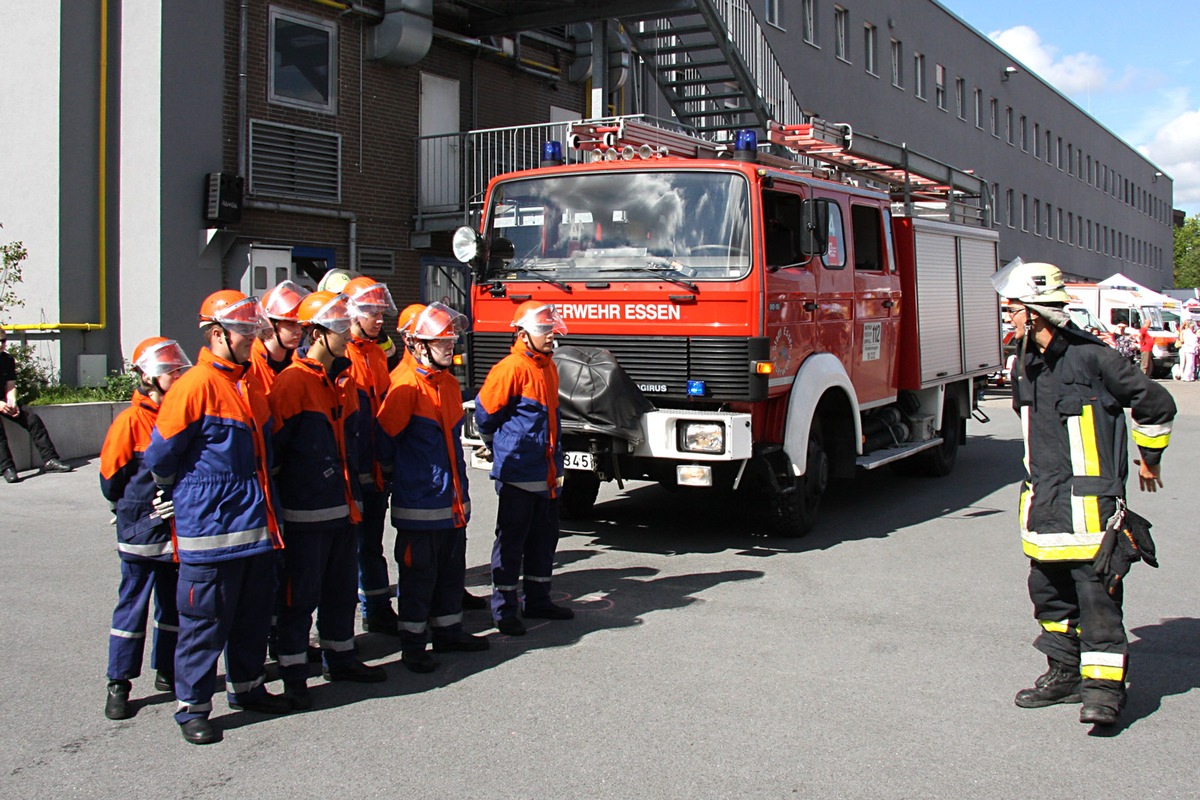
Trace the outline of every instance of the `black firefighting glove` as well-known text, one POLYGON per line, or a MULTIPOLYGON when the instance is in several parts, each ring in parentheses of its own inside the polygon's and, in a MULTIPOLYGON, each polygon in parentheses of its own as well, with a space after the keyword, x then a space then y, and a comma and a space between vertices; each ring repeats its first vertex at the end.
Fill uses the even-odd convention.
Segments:
POLYGON ((1150 534, 1151 522, 1126 507, 1123 500, 1118 500, 1118 510, 1109 521, 1105 534, 1093 563, 1093 569, 1110 595, 1114 595, 1134 562, 1143 561, 1153 568, 1158 567, 1153 539, 1150 534))

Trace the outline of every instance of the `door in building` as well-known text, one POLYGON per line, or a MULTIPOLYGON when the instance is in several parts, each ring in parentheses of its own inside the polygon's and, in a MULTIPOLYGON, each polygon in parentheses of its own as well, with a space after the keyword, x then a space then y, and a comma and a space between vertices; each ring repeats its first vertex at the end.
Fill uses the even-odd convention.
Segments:
POLYGON ((462 147, 459 135, 460 128, 459 81, 422 72, 419 117, 420 132, 419 149, 419 202, 424 212, 456 211, 461 205, 461 167, 462 147))
POLYGON ((424 258, 421 263, 422 279, 422 303, 440 302, 470 317, 469 299, 470 281, 470 274, 467 266, 459 262, 440 258, 424 258))

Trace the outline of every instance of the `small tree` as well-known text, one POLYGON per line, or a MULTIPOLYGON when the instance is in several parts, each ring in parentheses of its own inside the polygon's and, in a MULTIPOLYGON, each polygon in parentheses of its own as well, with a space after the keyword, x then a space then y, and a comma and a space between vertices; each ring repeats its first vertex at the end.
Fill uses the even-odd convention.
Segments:
MULTIPOLYGON (((0 244, 0 323, 9 321, 11 310, 25 306, 24 300, 17 294, 17 287, 23 281, 22 264, 29 254, 21 241, 0 244)), ((16 362, 17 374, 17 390, 19 402, 25 403, 37 398, 43 390, 54 383, 52 372, 39 361, 31 345, 13 344, 8 349, 16 362)))
POLYGON ((16 288, 23 280, 22 271, 22 262, 26 259, 28 254, 21 241, 0 244, 0 322, 7 321, 10 310, 24 306, 24 300, 17 295, 16 288))
POLYGON ((1187 218, 1182 226, 1174 229, 1174 285, 1178 288, 1200 287, 1200 213, 1187 218))

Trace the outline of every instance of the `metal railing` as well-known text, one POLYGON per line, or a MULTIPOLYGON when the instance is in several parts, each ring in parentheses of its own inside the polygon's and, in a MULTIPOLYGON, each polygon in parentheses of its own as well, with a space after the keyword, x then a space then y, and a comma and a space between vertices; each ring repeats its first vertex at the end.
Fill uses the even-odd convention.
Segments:
POLYGON ((707 0, 723 20, 730 39, 752 76, 759 93, 768 106, 773 120, 782 124, 801 124, 807 120, 773 51, 747 0, 707 0))

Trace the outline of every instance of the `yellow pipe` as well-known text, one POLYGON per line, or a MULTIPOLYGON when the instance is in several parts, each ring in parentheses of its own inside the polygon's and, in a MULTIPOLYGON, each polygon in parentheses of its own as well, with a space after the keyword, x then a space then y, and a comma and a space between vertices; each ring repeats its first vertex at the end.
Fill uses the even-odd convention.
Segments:
POLYGON ((81 330, 86 331, 106 329, 106 132, 107 92, 108 0, 101 0, 100 9, 99 115, 98 146, 99 154, 98 177, 98 233, 99 323, 55 323, 21 324, 6 326, 9 330, 20 331, 81 330))

